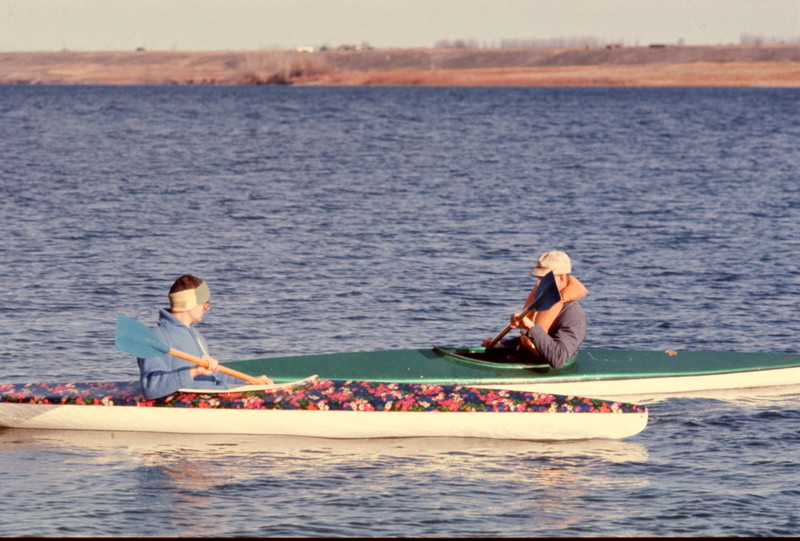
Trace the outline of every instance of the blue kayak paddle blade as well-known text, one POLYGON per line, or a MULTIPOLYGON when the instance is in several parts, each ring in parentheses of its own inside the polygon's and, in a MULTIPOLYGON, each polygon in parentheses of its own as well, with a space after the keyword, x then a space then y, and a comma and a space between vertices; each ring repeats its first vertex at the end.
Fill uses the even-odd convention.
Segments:
POLYGON ((538 312, 547 310, 561 300, 561 296, 557 286, 553 272, 551 271, 541 278, 535 294, 534 299, 529 307, 538 312))
POLYGON ((169 347, 162 343, 145 325, 134 319, 119 315, 117 318, 117 323, 115 339, 115 348, 119 351, 141 358, 157 357, 169 352, 169 347))

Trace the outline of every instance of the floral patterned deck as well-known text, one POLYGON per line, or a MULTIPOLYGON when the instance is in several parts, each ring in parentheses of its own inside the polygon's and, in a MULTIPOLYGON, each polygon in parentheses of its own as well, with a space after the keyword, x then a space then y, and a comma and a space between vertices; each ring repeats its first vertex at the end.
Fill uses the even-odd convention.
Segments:
POLYGON ((145 398, 139 382, 120 382, 0 384, 0 402, 34 404, 159 407, 285 410, 479 412, 543 412, 606 413, 644 413, 647 408, 638 405, 587 398, 449 385, 390 383, 312 379, 292 386, 265 390, 238 392, 181 392, 156 400, 145 398))

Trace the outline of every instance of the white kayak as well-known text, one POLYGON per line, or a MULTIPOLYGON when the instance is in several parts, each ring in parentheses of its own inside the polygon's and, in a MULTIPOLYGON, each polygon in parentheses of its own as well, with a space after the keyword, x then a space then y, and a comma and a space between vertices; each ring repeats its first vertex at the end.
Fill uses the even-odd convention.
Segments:
POLYGON ((186 389, 157 400, 145 399, 139 382, 117 382, 0 384, 0 427, 38 429, 123 431, 197 434, 238 434, 304 436, 331 438, 464 437, 541 441, 627 438, 640 432, 647 426, 648 412, 645 406, 589 398, 451 385, 324 380, 314 377, 284 384, 239 387, 223 392, 186 389))

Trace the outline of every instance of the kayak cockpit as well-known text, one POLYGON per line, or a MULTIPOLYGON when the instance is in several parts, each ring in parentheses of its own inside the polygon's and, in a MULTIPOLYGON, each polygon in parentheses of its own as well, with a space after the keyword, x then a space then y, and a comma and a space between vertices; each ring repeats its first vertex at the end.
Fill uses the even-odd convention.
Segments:
POLYGON ((569 373, 576 370, 576 357, 571 358, 563 367, 555 369, 545 362, 522 362, 513 355, 515 349, 510 347, 495 347, 491 348, 479 347, 467 347, 451 348, 434 346, 432 350, 463 363, 477 366, 510 369, 518 369, 541 374, 548 373, 569 373))

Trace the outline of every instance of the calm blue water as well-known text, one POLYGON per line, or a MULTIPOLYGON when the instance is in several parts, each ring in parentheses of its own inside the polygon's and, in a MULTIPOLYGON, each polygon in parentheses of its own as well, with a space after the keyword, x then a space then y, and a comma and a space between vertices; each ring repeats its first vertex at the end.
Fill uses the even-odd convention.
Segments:
MULTIPOLYGON (((274 355, 475 344, 501 330, 533 285, 528 272, 540 251, 562 248, 572 256, 575 274, 591 290, 584 303, 590 326, 586 347, 797 352, 800 284, 799 89, 757 89, 0 87, 0 360, 4 382, 118 380, 137 377, 135 360, 113 349, 115 318, 120 313, 152 325, 173 280, 182 273, 198 274, 212 287, 212 307, 201 328, 218 360, 233 360, 274 355)), ((630 440, 553 443, 454 439, 358 441, 0 430, 0 530, 5 535, 469 536, 800 535, 800 391, 653 401, 648 429, 630 440)))

